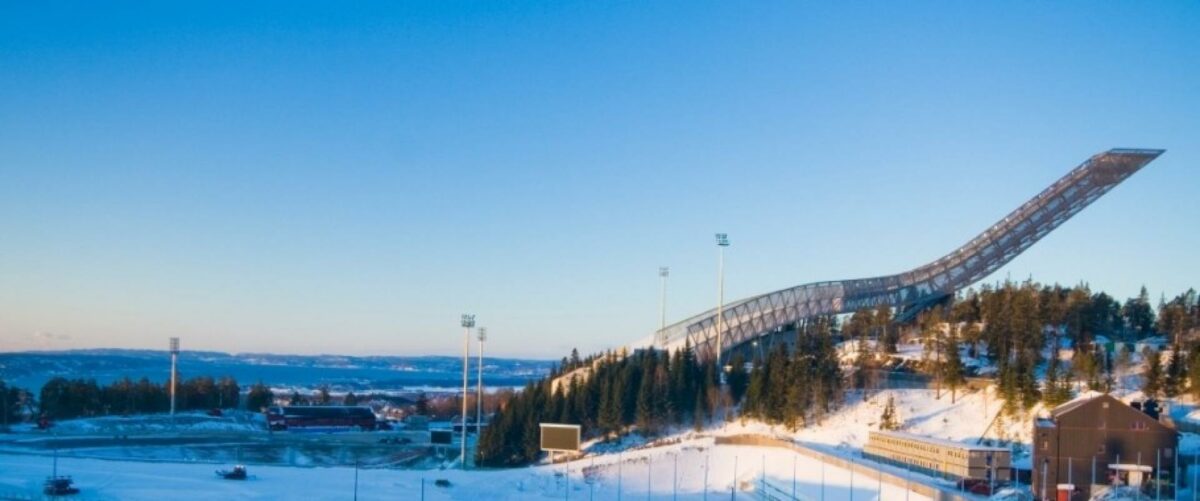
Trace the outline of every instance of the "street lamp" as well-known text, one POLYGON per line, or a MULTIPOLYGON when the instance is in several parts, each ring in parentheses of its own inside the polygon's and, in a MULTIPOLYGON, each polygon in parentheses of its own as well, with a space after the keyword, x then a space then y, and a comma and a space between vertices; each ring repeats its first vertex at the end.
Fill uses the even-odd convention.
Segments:
MULTIPOLYGON (((723 318, 724 267, 724 249, 730 245, 727 233, 716 233, 715 237, 719 252, 718 287, 718 300, 716 328, 717 332, 716 359, 718 368, 722 368, 721 360, 722 356, 724 323, 723 318)), ((725 371, 721 371, 720 381, 723 386, 726 382, 725 371)))
POLYGON ((467 403, 466 399, 468 390, 469 341, 471 330, 475 325, 475 315, 471 314, 463 314, 461 317, 461 325, 464 329, 463 381, 462 404, 462 427, 461 448, 460 457, 462 469, 466 469, 467 416, 467 403))
POLYGON ((665 267, 659 267, 659 275, 661 279, 660 306, 660 322, 659 335, 660 341, 664 350, 667 348, 667 342, 665 330, 665 307, 666 299, 667 281, 669 274, 669 268, 664 266, 665 267))

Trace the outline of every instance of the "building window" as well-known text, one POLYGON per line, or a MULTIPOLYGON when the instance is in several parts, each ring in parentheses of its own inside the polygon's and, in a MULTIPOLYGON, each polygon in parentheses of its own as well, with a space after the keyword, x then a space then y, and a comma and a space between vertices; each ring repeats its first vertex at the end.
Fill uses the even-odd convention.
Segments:
POLYGON ((1042 444, 1042 449, 1044 450, 1048 450, 1049 448, 1049 442, 1047 441, 1043 441, 1042 444))
POLYGON ((1139 420, 1134 422, 1131 425, 1132 429, 1137 430, 1144 430, 1148 429, 1147 425, 1146 425, 1145 421, 1139 420))
POLYGON ((1106 452, 1106 448, 1105 444, 1102 443, 1097 446, 1097 454, 1103 454, 1106 452))

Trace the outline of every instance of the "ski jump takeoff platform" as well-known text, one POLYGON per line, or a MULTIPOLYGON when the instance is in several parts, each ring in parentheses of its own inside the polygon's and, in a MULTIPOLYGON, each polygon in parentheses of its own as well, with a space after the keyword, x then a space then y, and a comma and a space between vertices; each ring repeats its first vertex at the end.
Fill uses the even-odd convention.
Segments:
POLYGON ((911 315, 982 279, 1010 261, 1058 226, 1163 153, 1160 149, 1113 149, 1093 156, 961 247, 932 262, 899 274, 871 278, 810 283, 743 299, 723 306, 722 346, 718 347, 716 308, 663 328, 654 339, 668 346, 680 345, 689 340, 699 356, 709 358, 760 337, 793 328, 802 320, 819 316, 849 313, 882 305, 897 308, 902 317, 911 315))

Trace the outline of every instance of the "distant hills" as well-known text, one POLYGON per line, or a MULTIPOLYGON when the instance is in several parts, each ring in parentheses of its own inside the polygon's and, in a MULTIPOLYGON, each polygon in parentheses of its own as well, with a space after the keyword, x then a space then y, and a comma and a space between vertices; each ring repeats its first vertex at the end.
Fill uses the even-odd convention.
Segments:
MULTIPOLYGON (((381 356, 299 355, 260 353, 233 354, 208 351, 182 351, 179 360, 180 377, 187 378, 203 375, 215 377, 227 375, 236 378, 242 386, 261 381, 272 386, 306 388, 329 384, 332 388, 358 391, 371 390, 450 389, 461 385, 462 358, 450 356, 381 356)), ((61 351, 36 351, 0 353, 0 379, 36 392, 46 380, 58 376, 73 378, 93 378, 102 384, 125 377, 136 379, 143 377, 156 381, 166 380, 169 375, 170 359, 167 351, 122 349, 81 349, 61 351)), ((487 386, 520 386, 529 380, 546 376, 554 362, 547 360, 492 358, 484 358, 484 379, 487 386)), ((476 358, 471 358, 471 381, 474 385, 476 358)))

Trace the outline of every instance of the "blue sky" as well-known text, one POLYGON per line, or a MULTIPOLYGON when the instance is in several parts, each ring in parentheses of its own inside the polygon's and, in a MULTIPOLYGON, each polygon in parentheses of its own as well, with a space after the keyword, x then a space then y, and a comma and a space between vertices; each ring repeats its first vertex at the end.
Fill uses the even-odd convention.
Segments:
POLYGON ((1126 298, 1146 283, 1155 298, 1199 285, 1197 203, 1200 192, 1200 4, 981 2, 811 4, 667 2, 420 2, 344 4, 86 3, 0 4, 0 350, 88 347, 159 348, 174 334, 192 349, 357 354, 454 353, 462 348, 458 314, 472 311, 491 333, 490 354, 557 358, 575 346, 587 353, 643 337, 658 326, 658 265, 671 266, 668 319, 678 319, 715 304, 716 230, 730 233, 726 297, 732 299, 810 281, 892 274, 929 261, 964 242, 1091 155, 1112 147, 1167 148, 1167 153, 994 275, 1091 285, 1126 298))

